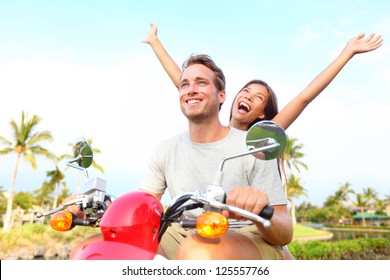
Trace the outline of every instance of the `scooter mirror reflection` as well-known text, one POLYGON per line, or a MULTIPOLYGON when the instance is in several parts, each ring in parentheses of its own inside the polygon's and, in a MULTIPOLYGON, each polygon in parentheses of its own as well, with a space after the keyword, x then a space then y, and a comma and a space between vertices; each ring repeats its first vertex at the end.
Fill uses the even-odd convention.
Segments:
POLYGON ((88 141, 83 138, 79 138, 74 144, 73 147, 73 151, 75 159, 78 165, 83 168, 87 168, 92 164, 93 158, 93 154, 92 149, 88 141))
POLYGON ((251 126, 251 127, 248 131, 246 139, 246 143, 248 150, 264 147, 274 144, 280 144, 275 147, 271 149, 259 152, 252 154, 257 158, 263 160, 269 160, 274 159, 280 156, 283 152, 286 146, 287 142, 287 137, 285 132, 283 128, 276 123, 271 121, 260 121, 251 126))

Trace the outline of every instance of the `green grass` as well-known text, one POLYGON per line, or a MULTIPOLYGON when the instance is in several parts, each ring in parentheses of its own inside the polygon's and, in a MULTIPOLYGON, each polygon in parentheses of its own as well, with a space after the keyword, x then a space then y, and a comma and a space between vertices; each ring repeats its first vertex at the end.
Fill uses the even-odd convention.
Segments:
POLYGON ((325 236, 329 234, 330 234, 330 232, 322 230, 315 229, 310 227, 299 224, 295 224, 297 225, 294 225, 293 239, 310 237, 314 237, 325 236))
MULTIPOLYGON (((390 240, 384 239, 357 239, 335 242, 325 241, 307 241, 303 242, 293 241, 288 246, 291 253, 299 260, 329 260, 334 259, 338 260, 343 259, 364 259, 368 260, 377 259, 390 259, 390 240)), ((3 254, 18 248, 27 248, 32 250, 40 245, 47 248, 54 247, 52 248, 68 245, 72 247, 85 238, 99 232, 98 228, 77 227, 68 232, 58 232, 51 229, 49 225, 33 224, 28 224, 14 228, 8 233, 0 232, 0 249, 3 254)), ((329 232, 311 228, 300 224, 294 225, 294 239, 319 237, 330 234, 329 232)))
MULTIPOLYGON (((7 233, 0 232, 0 250, 4 253, 17 247, 34 248, 39 245, 48 247, 53 246, 53 247, 67 244, 71 246, 75 245, 85 238, 99 232, 99 228, 76 227, 72 230, 67 232, 58 232, 51 229, 49 225, 41 224, 26 224, 21 226, 13 228, 7 233)), ((309 227, 297 224, 299 225, 294 226, 294 238, 317 236, 325 235, 329 232, 314 229, 309 227)))
POLYGON ((32 249, 38 246, 52 247, 61 246, 65 244, 72 246, 89 236, 99 232, 99 229, 95 228, 77 227, 68 232, 59 232, 51 229, 49 225, 41 224, 27 224, 13 228, 8 233, 3 233, 1 227, 0 238, 0 250, 4 253, 15 248, 22 247, 32 249))

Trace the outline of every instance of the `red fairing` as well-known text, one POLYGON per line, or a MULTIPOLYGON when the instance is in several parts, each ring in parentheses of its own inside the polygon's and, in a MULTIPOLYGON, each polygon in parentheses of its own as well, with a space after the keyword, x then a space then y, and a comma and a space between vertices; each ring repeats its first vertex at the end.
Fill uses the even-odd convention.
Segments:
MULTIPOLYGON (((158 244, 158 235, 163 209, 161 202, 149 193, 137 191, 138 192, 131 192, 121 196, 114 201, 104 214, 100 222, 100 227, 105 241, 110 241, 128 244, 136 247, 142 250, 153 252, 153 256, 157 252, 158 244)), ((114 252, 117 246, 115 244, 114 252)), ((119 257, 113 259, 120 259, 119 257)))
POLYGON ((151 260, 155 257, 156 253, 148 251, 132 245, 122 243, 107 241, 102 241, 89 244, 80 249, 77 253, 73 259, 76 260, 151 260))

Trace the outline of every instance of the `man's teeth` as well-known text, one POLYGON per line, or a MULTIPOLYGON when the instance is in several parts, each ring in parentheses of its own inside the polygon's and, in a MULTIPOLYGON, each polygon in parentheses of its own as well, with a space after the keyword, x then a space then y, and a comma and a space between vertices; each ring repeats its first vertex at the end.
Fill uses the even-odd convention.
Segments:
POLYGON ((188 100, 188 104, 195 104, 201 102, 198 100, 188 100))

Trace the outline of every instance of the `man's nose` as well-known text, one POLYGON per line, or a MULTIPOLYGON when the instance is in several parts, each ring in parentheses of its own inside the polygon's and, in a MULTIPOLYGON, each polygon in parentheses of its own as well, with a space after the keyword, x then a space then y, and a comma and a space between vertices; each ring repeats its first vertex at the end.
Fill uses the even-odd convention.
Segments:
POLYGON ((195 93, 196 93, 197 89, 196 84, 194 83, 190 83, 188 87, 188 93, 186 94, 191 95, 195 93))

